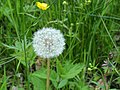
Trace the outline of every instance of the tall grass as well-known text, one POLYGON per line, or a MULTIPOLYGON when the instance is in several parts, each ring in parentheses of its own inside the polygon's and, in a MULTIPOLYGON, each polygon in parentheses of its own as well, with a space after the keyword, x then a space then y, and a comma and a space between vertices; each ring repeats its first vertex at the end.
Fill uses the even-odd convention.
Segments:
MULTIPOLYGON (((0 88, 6 88, 3 90, 7 90, 10 86, 11 82, 13 86, 19 86, 20 82, 16 83, 16 81, 20 79, 15 75, 22 73, 24 79, 22 85, 29 90, 31 84, 29 78, 29 74, 32 73, 31 70, 35 64, 36 57, 34 54, 32 58, 34 60, 32 61, 31 60, 28 49, 29 49, 32 54, 34 51, 30 49, 33 35, 34 32, 39 29, 45 27, 53 27, 61 30, 64 35, 66 39, 66 48, 61 56, 57 58, 62 63, 66 61, 71 61, 75 63, 84 63, 85 66, 82 72, 78 74, 78 77, 88 85, 92 85, 90 81, 94 81, 96 76, 96 71, 99 79, 96 80, 97 83, 100 78, 106 79, 104 78, 105 72, 104 74, 105 69, 101 68, 104 61, 108 59, 112 66, 113 73, 109 73, 108 78, 110 80, 109 84, 109 88, 115 88, 120 88, 119 84, 115 83, 115 80, 119 82, 120 74, 119 66, 120 62, 120 38, 115 39, 116 36, 120 37, 120 23, 119 25, 120 17, 120 11, 119 7, 120 1, 118 0, 91 0, 91 2, 87 2, 88 0, 66 0, 66 3, 63 3, 64 0, 40 0, 46 3, 50 6, 46 11, 39 10, 35 5, 36 0, 0 0, 0 37, 0 81, 0 88), (89 64, 90 63, 95 67, 99 68, 99 70, 92 70, 89 74, 88 68, 90 67, 89 64), (114 56, 109 60, 111 51, 114 56), (13 73, 11 75, 12 79, 7 80, 10 76, 9 72, 13 73), (113 84, 118 85, 115 87, 113 85, 113 84), (26 64, 21 64, 21 62, 24 63, 26 64), (102 74, 104 76, 99 76, 102 74), (33 63, 31 66, 31 62, 33 63), (4 67, 4 69, 1 68, 4 67)), ((67 86, 61 90, 66 90, 67 86)), ((106 80, 103 80, 105 85, 106 80)), ((79 84, 82 83, 78 80, 79 84)), ((71 80, 74 81, 75 79, 71 80)), ((54 63, 53 64, 54 67, 54 63)))

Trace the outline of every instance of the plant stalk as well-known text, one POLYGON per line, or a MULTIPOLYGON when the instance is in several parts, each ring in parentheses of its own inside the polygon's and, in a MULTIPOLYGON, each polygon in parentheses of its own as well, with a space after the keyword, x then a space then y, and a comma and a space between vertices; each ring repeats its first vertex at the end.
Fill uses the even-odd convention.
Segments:
POLYGON ((50 80, 50 59, 47 59, 47 77, 46 86, 46 90, 49 90, 50 80))

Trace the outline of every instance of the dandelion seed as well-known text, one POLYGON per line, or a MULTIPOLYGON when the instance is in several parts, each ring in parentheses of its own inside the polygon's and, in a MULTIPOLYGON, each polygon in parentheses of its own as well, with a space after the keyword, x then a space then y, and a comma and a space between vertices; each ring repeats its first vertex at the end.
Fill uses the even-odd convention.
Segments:
POLYGON ((44 28, 40 30, 38 30, 38 31, 34 33, 33 42, 34 51, 35 51, 37 55, 43 58, 52 58, 58 56, 63 52, 65 44, 65 40, 62 33, 61 34, 60 30, 58 30, 51 28, 44 28))
POLYGON ((44 3, 36 2, 36 5, 39 9, 46 10, 49 8, 48 4, 44 3))

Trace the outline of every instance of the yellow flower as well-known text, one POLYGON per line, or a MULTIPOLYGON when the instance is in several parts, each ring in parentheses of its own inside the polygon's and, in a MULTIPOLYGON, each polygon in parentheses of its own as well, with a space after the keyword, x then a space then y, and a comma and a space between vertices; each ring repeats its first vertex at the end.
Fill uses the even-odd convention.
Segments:
POLYGON ((48 4, 44 3, 36 2, 36 5, 39 9, 46 10, 49 8, 48 4))

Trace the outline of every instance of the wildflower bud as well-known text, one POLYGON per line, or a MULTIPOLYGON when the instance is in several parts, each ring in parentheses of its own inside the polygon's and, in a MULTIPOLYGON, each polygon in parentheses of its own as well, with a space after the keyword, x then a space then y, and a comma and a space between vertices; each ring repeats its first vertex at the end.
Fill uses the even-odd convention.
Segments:
POLYGON ((85 5, 89 5, 91 2, 91 0, 85 0, 85 5))
POLYGON ((69 4, 65 1, 64 0, 62 4, 64 5, 68 5, 69 4))
POLYGON ((92 71, 92 69, 90 68, 88 68, 88 71, 92 71))
POLYGON ((90 68, 92 65, 90 62, 89 64, 90 68))
POLYGON ((95 69, 97 69, 97 67, 92 68, 95 69))
POLYGON ((76 23, 76 25, 79 25, 79 23, 76 23))
POLYGON ((71 23, 71 27, 72 26, 75 24, 71 23))

